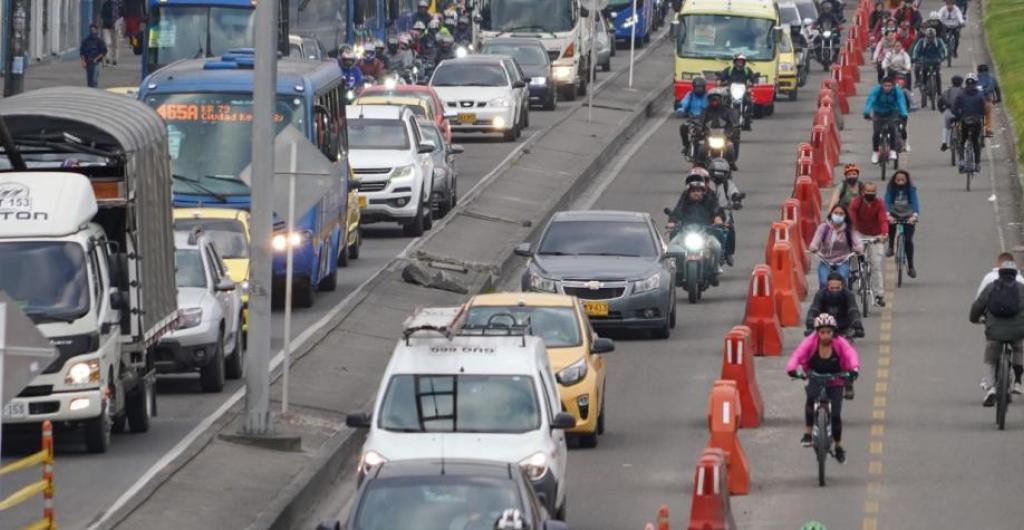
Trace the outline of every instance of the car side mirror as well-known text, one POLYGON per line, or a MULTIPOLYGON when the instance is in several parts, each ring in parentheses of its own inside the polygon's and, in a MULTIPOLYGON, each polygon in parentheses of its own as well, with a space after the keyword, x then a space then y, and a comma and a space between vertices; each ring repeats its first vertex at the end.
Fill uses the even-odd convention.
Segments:
POLYGON ((574 428, 576 425, 576 418, 567 412, 558 412, 553 419, 551 426, 552 429, 556 429, 565 430, 574 428))
POLYGON ((663 209, 663 211, 666 215, 670 215, 672 214, 672 210, 671 209, 666 207, 666 208, 663 209))
POLYGON ((564 522, 555 520, 548 520, 543 523, 543 530, 567 530, 569 529, 568 525, 564 522))
POLYGON ((111 309, 116 310, 122 310, 124 307, 124 300, 121 291, 114 289, 110 291, 110 303, 111 309))
POLYGON ((521 243, 515 247, 514 251, 515 255, 525 257, 529 257, 532 255, 530 243, 521 243))
POLYGON ((449 148, 448 153, 454 155, 459 155, 464 154, 465 150, 464 146, 457 144, 452 144, 449 148))
POLYGON ((590 352, 593 354, 600 354, 613 352, 615 349, 615 345, 612 339, 601 337, 597 337, 591 345, 590 352))
POLYGON ((340 530, 341 526, 340 521, 336 520, 330 521, 322 521, 317 525, 316 530, 340 530))
POLYGON ((513 83, 512 87, 517 88, 525 88, 527 84, 523 81, 519 80, 514 82, 513 83))
POLYGON ((225 292, 234 291, 236 288, 236 283, 228 278, 221 278, 215 287, 215 290, 219 292, 225 292))
POLYGON ((430 154, 436 149, 436 145, 433 142, 425 141, 419 144, 418 151, 419 154, 430 154))
POLYGON ((346 426, 359 429, 364 428, 369 428, 371 425, 371 416, 366 413, 353 413, 346 416, 346 426))

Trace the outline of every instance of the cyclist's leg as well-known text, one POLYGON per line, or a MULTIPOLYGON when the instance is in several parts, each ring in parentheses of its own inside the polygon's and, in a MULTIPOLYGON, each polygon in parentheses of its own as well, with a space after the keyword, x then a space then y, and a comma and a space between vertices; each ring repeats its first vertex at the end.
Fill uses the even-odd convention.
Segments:
POLYGON ((1014 372, 1014 379, 1015 383, 1022 383, 1022 375, 1024 375, 1024 348, 1022 348, 1022 341, 1016 341, 1013 345, 1013 350, 1012 361, 1014 372))
POLYGON ((908 269, 915 269, 914 262, 914 233, 917 226, 913 224, 906 224, 904 227, 905 243, 905 247, 908 269))
POLYGON ((844 280, 844 284, 849 288, 850 284, 850 268, 849 261, 847 261, 842 263, 837 266, 837 272, 842 276, 844 280))
POLYGON ((981 158, 982 136, 982 124, 976 124, 971 127, 971 140, 974 153, 974 159, 975 169, 980 168, 981 158))
POLYGON ((809 381, 805 388, 806 392, 805 411, 805 423, 806 433, 811 434, 814 422, 814 414, 815 402, 819 392, 820 384, 816 381, 809 381))
POLYGON ((987 392, 994 387, 996 379, 996 365, 1001 352, 1001 343, 997 341, 986 340, 984 355, 984 368, 981 386, 987 392))
POLYGON ((989 137, 993 136, 993 103, 990 101, 986 101, 985 106, 985 136, 989 137))
POLYGON ((827 281, 827 277, 830 272, 829 264, 823 261, 819 261, 818 270, 819 288, 823 290, 826 286, 827 281))
POLYGON ((877 117, 873 120, 872 127, 872 146, 873 152, 877 153, 879 149, 881 135, 885 122, 884 118, 877 117))
POLYGON ((888 232, 887 246, 888 244, 887 253, 888 255, 892 255, 894 252, 895 238, 896 240, 897 225, 894 221, 888 225, 889 234, 888 232))
POLYGON ((947 109, 948 110, 943 111, 943 119, 944 127, 942 133, 942 144, 947 145, 949 144, 951 135, 951 130, 953 118, 954 117, 951 111, 947 109))
POLYGON ((873 293, 876 297, 884 297, 884 269, 883 265, 884 257, 884 244, 881 242, 871 243, 867 249, 868 253, 868 258, 872 269, 870 282, 873 293))
POLYGON ((844 386, 830 386, 827 391, 830 402, 831 412, 831 427, 833 440, 838 447, 842 439, 842 404, 844 397, 844 386))

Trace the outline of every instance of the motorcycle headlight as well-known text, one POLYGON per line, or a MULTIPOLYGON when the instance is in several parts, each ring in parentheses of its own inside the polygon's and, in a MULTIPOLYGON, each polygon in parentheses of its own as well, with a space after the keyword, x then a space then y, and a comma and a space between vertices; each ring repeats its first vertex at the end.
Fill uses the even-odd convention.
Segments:
POLYGON ((640 293, 652 291, 658 289, 660 286, 660 274, 657 273, 646 279, 634 282, 633 293, 640 293))
POLYGON ((544 77, 534 77, 530 79, 530 84, 536 86, 545 86, 548 80, 544 77))
POLYGON ((538 452, 519 462, 519 466, 524 470, 525 470, 531 481, 537 481, 543 478, 546 474, 548 470, 548 458, 546 454, 542 452, 538 452))
POLYGON ((826 30, 822 32, 822 37, 825 38, 830 38, 832 35, 832 31, 828 30, 826 30))
POLYGON ((178 329, 187 329, 197 326, 201 323, 203 311, 201 307, 193 307, 187 308, 179 309, 178 314, 179 320, 178 325, 178 329))
POLYGON ((100 379, 100 365, 98 360, 89 360, 75 363, 68 368, 63 382, 68 385, 82 385, 99 383, 100 379))
POLYGON ((273 236, 272 241, 272 248, 276 251, 280 252, 286 250, 289 246, 295 248, 303 244, 306 238, 306 234, 304 232, 296 231, 286 233, 280 233, 273 236))
POLYGON ((413 176, 414 172, 414 165, 410 164, 411 165, 400 166, 395 168, 389 178, 391 180, 399 179, 413 176))
POLYGON ((708 141, 709 147, 716 150, 721 149, 725 147, 725 138, 722 136, 709 136, 708 141))
POLYGON ((511 107, 511 99, 504 97, 500 97, 490 100, 488 103, 489 106, 498 107, 511 107))
POLYGON ((730 95, 733 100, 742 100, 746 91, 746 87, 741 84, 735 83, 730 86, 730 95))
POLYGON ((556 378, 559 383, 565 386, 573 385, 583 380, 586 376, 588 371, 588 367, 586 362, 586 358, 581 358, 569 366, 563 369, 556 374, 556 378))
POLYGON ((356 95, 354 91, 352 90, 348 90, 346 94, 346 96, 349 101, 353 101, 355 99, 356 95))
POLYGON ((535 271, 531 270, 529 273, 529 283, 530 289, 534 291, 551 292, 557 292, 557 285, 555 280, 545 278, 535 271))
POLYGON ((374 451, 370 450, 363 454, 358 470, 364 476, 368 475, 374 468, 388 461, 384 456, 374 451))
POLYGON ((455 51, 455 56, 458 58, 462 58, 467 56, 468 52, 467 48, 463 46, 459 46, 455 51))
POLYGON ((694 252, 702 250, 705 244, 705 239, 701 234, 695 233, 688 233, 684 238, 684 247, 688 250, 694 252))

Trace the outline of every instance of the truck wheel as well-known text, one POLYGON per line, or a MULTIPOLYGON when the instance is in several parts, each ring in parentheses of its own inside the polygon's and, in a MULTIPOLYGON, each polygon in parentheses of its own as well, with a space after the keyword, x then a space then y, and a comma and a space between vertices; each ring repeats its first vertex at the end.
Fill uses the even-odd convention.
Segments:
POLYGON ((150 419, 153 413, 152 407, 153 403, 152 389, 150 385, 143 381, 141 381, 139 389, 127 395, 126 410, 126 415, 131 432, 136 433, 143 433, 148 431, 150 426, 150 419))
MULTIPOLYGON (((240 328, 236 333, 234 352, 226 359, 226 378, 234 380, 242 378, 244 374, 244 368, 245 354, 244 345, 242 339, 242 332, 240 328)), ((241 315, 238 320, 241 326, 241 315)))
POLYGON ((84 422, 84 439, 86 448, 89 453, 99 454, 107 452, 110 446, 112 425, 112 421, 107 411, 108 402, 101 411, 98 417, 89 419, 84 422))
MULTIPOLYGON (((335 268, 334 271, 330 272, 323 278, 318 286, 318 289, 324 291, 332 291, 336 290, 337 286, 337 280, 338 268, 335 268)), ((343 250, 341 254, 346 254, 343 250)))
POLYGON ((576 98, 576 85, 566 85, 560 88, 562 92, 559 96, 567 101, 574 101, 576 98))
POLYGON ((315 293, 316 287, 313 283, 311 278, 294 278, 292 306, 298 308, 307 308, 312 307, 315 299, 315 293))
POLYGON ((403 225, 403 234, 407 237, 419 237, 423 235, 425 229, 424 226, 424 220, 425 214, 421 205, 412 221, 407 224, 403 225))
POLYGON ((348 252, 348 247, 350 243, 343 234, 340 238, 339 251, 337 261, 337 265, 340 267, 348 267, 350 264, 350 259, 351 257, 348 252))
POLYGON ((360 255, 360 249, 362 241, 362 236, 358 229, 353 232, 353 236, 356 240, 352 243, 351 243, 347 250, 350 259, 359 259, 360 255))
POLYGON ((223 333, 222 331, 214 348, 214 354, 205 367, 201 368, 200 373, 200 384, 202 392, 213 393, 217 393, 222 391, 225 384, 225 379, 223 343, 223 333))

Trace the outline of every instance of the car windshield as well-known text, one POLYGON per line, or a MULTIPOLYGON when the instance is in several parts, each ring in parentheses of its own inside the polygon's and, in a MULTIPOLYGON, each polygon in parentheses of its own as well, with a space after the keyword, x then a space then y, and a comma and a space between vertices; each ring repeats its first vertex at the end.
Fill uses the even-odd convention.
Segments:
POLYGON ((150 15, 147 56, 149 63, 155 66, 163 66, 177 60, 220 56, 230 49, 241 48, 252 48, 254 44, 254 32, 255 10, 252 6, 236 7, 162 6, 157 6, 150 15))
POLYGON ((780 53, 792 53, 794 50, 791 36, 785 33, 783 33, 782 37, 779 43, 779 49, 780 53))
MULTIPOLYGON (((249 186, 238 177, 251 162, 252 150, 252 94, 201 93, 152 94, 144 101, 163 118, 167 126, 172 173, 180 177, 174 179, 173 189, 175 193, 199 194, 250 195, 249 186)), ((305 134, 305 102, 302 97, 282 96, 277 99, 274 119, 276 126, 275 135, 283 126, 293 125, 305 134)))
POLYGON ((506 55, 514 57, 521 65, 546 65, 548 60, 547 54, 540 46, 526 45, 500 44, 488 44, 483 48, 483 53, 493 55, 506 55))
POLYGON ((206 236, 211 240, 219 255, 224 259, 247 259, 249 255, 248 243, 244 225, 240 221, 233 219, 196 219, 175 219, 174 224, 175 231, 190 231, 197 227, 201 228, 206 236))
POLYGON ((0 291, 5 291, 25 313, 35 321, 75 319, 88 313, 90 301, 88 272, 85 252, 80 245, 69 242, 7 242, 0 245, 0 291))
POLYGON ((418 530, 491 529, 504 511, 509 509, 522 510, 523 504, 512 480, 460 475, 448 476, 440 475, 433 476, 400 477, 374 480, 368 483, 359 501, 352 530, 387 530, 414 529, 418 530))
POLYGON ((379 414, 381 428, 389 431, 412 432, 523 433, 540 428, 540 411, 532 377, 520 375, 494 375, 460 374, 456 375, 396 375, 391 378, 379 414))
POLYGON ((515 319, 515 325, 522 326, 528 323, 531 334, 542 338, 546 346, 550 348, 576 347, 582 344, 580 326, 575 309, 571 307, 504 306, 471 306, 468 311, 465 327, 478 329, 512 324, 511 319, 515 319))
POLYGON ((574 0, 484 0, 481 4, 481 30, 503 32, 526 31, 559 32, 569 31, 576 25, 576 17, 573 10, 574 0))
POLYGON ((681 57, 699 58, 730 59, 736 54, 745 54, 748 60, 770 60, 774 58, 775 48, 773 33, 773 21, 766 19, 720 15, 693 14, 682 17, 682 23, 677 34, 677 55, 681 57))
POLYGON ((175 253, 176 285, 180 288, 205 288, 207 284, 206 276, 201 254, 198 249, 177 249, 175 253))
POLYGON ((371 87, 362 93, 366 96, 392 96, 412 98, 416 98, 423 102, 427 107, 434 108, 435 103, 430 93, 422 91, 405 91, 400 88, 393 90, 384 88, 378 89, 371 87))
POLYGON ((348 124, 349 149, 407 150, 410 145, 407 131, 403 122, 397 119, 349 119, 348 124))
POLYGON ((657 256, 656 246, 647 223, 632 221, 619 222, 611 221, 556 221, 550 225, 539 247, 538 254, 561 255, 596 255, 642 257, 652 257, 657 256))
POLYGON ((436 69, 430 83, 433 87, 464 86, 499 87, 509 85, 504 70, 500 65, 473 63, 451 63, 443 65, 436 69))

